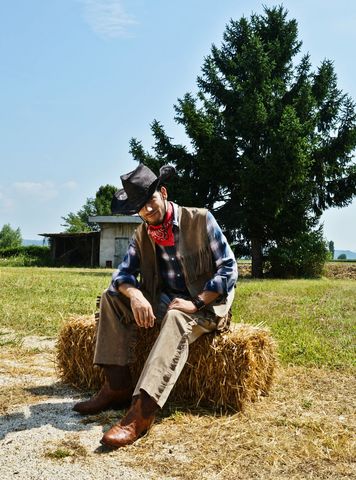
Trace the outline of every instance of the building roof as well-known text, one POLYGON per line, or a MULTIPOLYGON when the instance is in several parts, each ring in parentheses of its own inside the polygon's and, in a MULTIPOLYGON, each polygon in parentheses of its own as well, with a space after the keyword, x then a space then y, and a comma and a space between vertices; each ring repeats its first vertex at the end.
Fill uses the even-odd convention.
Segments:
POLYGON ((58 237, 62 238, 69 237, 85 237, 96 236, 100 235, 100 231, 93 231, 89 232, 70 232, 50 233, 44 233, 38 234, 38 235, 46 237, 53 237, 51 238, 58 237))
POLYGON ((111 216, 91 216, 88 218, 89 222, 94 223, 102 224, 106 223, 110 223, 133 224, 131 223, 137 224, 142 223, 142 219, 138 216, 118 215, 113 215, 111 216))

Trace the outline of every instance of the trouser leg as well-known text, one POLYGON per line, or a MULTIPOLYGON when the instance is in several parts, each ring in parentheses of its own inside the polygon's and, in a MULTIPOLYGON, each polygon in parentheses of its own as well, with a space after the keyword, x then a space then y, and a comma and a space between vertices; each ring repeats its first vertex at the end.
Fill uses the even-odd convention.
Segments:
POLYGON ((128 319, 127 313, 130 307, 128 299, 121 295, 112 295, 106 290, 101 297, 100 306, 100 312, 96 335, 96 343, 94 357, 94 364, 101 365, 126 365, 134 361, 134 348, 136 340, 137 326, 135 322, 128 319))
POLYGON ((135 388, 134 396, 139 394, 141 389, 146 391, 157 403, 162 408, 178 378, 187 360, 189 351, 189 344, 193 342, 203 334, 207 333, 216 329, 216 324, 206 319, 204 313, 191 314, 187 314, 177 310, 169 310, 165 316, 162 322, 160 333, 147 359, 140 377, 135 388))
POLYGON ((106 380, 99 392, 89 400, 75 404, 72 409, 82 414, 95 414, 110 408, 124 408, 132 399, 133 388, 131 374, 128 364, 131 360, 135 339, 135 324, 129 320, 128 311, 129 306, 126 300, 120 295, 112 295, 106 290, 101 297, 100 308, 100 312, 96 335, 96 346, 94 356, 94 363, 102 367, 105 375, 106 380))

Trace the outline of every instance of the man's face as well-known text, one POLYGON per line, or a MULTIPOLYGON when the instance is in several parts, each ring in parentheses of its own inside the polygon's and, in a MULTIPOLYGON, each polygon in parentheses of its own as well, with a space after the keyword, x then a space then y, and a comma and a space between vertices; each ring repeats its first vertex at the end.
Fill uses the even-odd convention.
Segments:
POLYGON ((138 213, 143 220, 150 225, 158 225, 162 223, 166 212, 166 206, 167 192, 166 188, 162 186, 158 192, 157 190, 141 209, 138 213))

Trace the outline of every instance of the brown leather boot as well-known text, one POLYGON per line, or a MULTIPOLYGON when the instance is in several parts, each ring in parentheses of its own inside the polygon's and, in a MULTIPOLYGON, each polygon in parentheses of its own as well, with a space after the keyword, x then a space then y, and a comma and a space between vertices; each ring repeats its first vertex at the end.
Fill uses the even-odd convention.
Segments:
POLYGON ((131 403, 132 399, 133 389, 130 372, 128 366, 105 366, 104 369, 106 380, 104 384, 100 390, 94 397, 87 401, 77 403, 73 406, 73 410, 83 415, 95 414, 110 409, 120 409, 125 408, 131 403))
POLYGON ((135 398, 129 410, 125 416, 120 422, 116 424, 108 431, 104 435, 101 440, 101 443, 106 446, 113 448, 123 447, 133 443, 150 428, 154 421, 155 417, 155 413, 158 408, 157 404, 145 391, 141 391, 140 395, 135 398))

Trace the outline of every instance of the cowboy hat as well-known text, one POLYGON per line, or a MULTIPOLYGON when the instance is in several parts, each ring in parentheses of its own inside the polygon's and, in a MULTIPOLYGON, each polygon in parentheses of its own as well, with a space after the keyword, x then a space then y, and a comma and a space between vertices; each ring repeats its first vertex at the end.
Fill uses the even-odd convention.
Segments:
POLYGON ((158 178, 148 167, 143 164, 139 164, 139 166, 134 170, 120 177, 124 188, 117 191, 114 195, 111 204, 111 209, 113 214, 124 214, 131 215, 139 212, 139 211, 151 197, 159 185, 170 179, 175 173, 175 168, 170 165, 166 165, 160 168, 160 174, 158 178))

